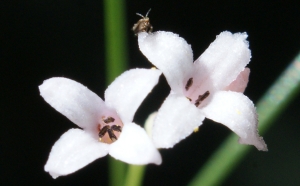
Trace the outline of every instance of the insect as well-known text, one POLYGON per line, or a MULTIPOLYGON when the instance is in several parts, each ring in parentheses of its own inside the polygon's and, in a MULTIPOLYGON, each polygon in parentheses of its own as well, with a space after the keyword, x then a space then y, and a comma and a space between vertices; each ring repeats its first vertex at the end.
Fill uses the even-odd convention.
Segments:
POLYGON ((137 13, 135 13, 143 18, 141 19, 135 24, 134 25, 132 29, 135 34, 136 35, 141 32, 146 32, 151 33, 153 29, 152 25, 150 24, 150 20, 148 16, 149 13, 151 9, 150 8, 146 14, 146 16, 140 15, 142 14, 137 13))

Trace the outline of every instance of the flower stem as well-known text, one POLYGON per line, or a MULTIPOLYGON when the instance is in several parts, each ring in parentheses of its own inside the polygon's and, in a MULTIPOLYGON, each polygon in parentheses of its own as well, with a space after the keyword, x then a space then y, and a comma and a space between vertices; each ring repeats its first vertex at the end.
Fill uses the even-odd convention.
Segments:
POLYGON ((104 14, 105 18, 104 23, 105 27, 106 61, 106 73, 107 83, 110 84, 113 80, 127 69, 128 60, 127 41, 126 33, 127 33, 125 4, 125 0, 104 0, 104 14))
POLYGON ((287 106, 298 94, 300 90, 300 52, 293 61, 280 76, 277 80, 257 104, 257 110, 259 114, 259 119, 261 123, 260 131, 263 133, 272 125, 272 123, 287 106))
POLYGON ((130 165, 128 169, 128 170, 125 182, 125 186, 140 186, 143 180, 145 170, 145 166, 130 165))
MULTIPOLYGON (((105 31, 106 67, 106 81, 108 85, 119 75, 126 70, 127 66, 127 58, 128 60, 127 51, 127 44, 126 33, 127 29, 126 25, 125 4, 125 0, 104 0, 104 25, 105 31)), ((109 158, 109 178, 111 186, 121 186, 124 182, 124 177, 126 169, 126 164, 123 163, 112 158, 109 158)))
MULTIPOLYGON (((272 126, 273 122, 287 106, 296 96, 300 90, 300 52, 292 63, 285 70, 276 81, 259 101, 257 105, 257 110, 259 117, 259 127, 260 135, 264 133, 272 126)), ((234 134, 231 134, 219 148, 211 157, 202 168, 196 175, 189 185, 190 186, 202 185, 209 186, 216 185, 220 185, 239 163, 246 154, 250 150, 250 146, 242 145, 238 144, 237 141, 238 137, 234 134)))

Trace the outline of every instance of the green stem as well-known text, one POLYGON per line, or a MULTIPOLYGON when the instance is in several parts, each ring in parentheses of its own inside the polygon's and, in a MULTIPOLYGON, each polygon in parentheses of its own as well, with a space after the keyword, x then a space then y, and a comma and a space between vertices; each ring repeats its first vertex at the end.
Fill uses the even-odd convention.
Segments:
POLYGON ((126 20, 126 14, 125 10, 126 8, 124 0, 104 0, 105 29, 106 53, 106 71, 107 83, 110 84, 113 80, 127 69, 128 59, 127 42, 126 35, 127 31, 126 20))
MULTIPOLYGON (((264 95, 257 105, 257 110, 259 117, 260 122, 259 126, 259 130, 261 134, 265 133, 271 126, 273 122, 287 106, 296 96, 300 90, 300 52, 292 63, 288 67, 264 95)), ((250 146, 242 145, 237 144, 237 137, 235 134, 231 134, 223 143, 201 169, 190 183, 189 186, 200 186, 204 185, 207 186, 211 186, 220 185, 239 163, 246 154, 250 150, 250 146)))
MULTIPOLYGON (((104 0, 104 25, 105 31, 106 67, 106 81, 108 85, 118 76, 126 70, 128 62, 127 63, 128 58, 126 34, 127 32, 126 22, 125 5, 125 0, 104 0)), ((126 167, 124 163, 111 158, 109 160, 109 177, 111 186, 121 186, 124 182, 126 167)))
POLYGON ((143 180, 145 170, 145 166, 130 165, 128 169, 128 170, 125 182, 125 186, 140 186, 143 180))
POLYGON ((257 104, 257 110, 259 114, 259 119, 261 124, 260 131, 263 133, 271 126, 273 122, 279 115, 287 106, 298 94, 300 90, 300 52, 293 61, 280 76, 277 80, 273 85, 257 104))
POLYGON ((127 168, 126 164, 111 157, 109 157, 109 185, 112 186, 120 186, 124 184, 125 178, 126 168, 127 168))

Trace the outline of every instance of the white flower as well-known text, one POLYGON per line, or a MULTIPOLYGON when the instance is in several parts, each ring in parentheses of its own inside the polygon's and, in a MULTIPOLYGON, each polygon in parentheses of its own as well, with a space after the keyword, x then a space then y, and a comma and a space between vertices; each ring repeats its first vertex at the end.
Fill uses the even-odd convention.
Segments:
POLYGON ((203 54, 193 63, 193 55, 192 50, 185 40, 174 33, 161 31, 150 34, 143 32, 138 34, 138 39, 140 50, 149 60, 153 64, 163 72, 171 88, 171 92, 159 110, 154 122, 152 130, 152 136, 155 146, 159 148, 168 148, 172 147, 181 140, 185 138, 192 133, 194 129, 201 125, 205 117, 209 118, 226 126, 236 133, 240 137, 239 142, 242 144, 252 144, 260 150, 267 150, 267 146, 263 140, 258 134, 258 121, 255 108, 251 100, 242 93, 247 85, 250 71, 245 66, 249 63, 251 55, 248 48, 247 33, 240 33, 232 34, 229 32, 222 32, 203 54))
POLYGON ((132 122, 136 110, 147 95, 157 83, 158 79, 161 74, 159 70, 134 69, 125 72, 120 76, 109 86, 105 92, 105 102, 93 92, 78 82, 65 78, 57 77, 46 80, 39 87, 41 95, 48 103, 82 129, 71 129, 64 133, 54 145, 50 153, 49 158, 45 166, 45 171, 49 172, 53 178, 75 172, 98 158, 105 156, 109 154, 115 158, 130 164, 136 164, 140 165, 150 163, 161 164, 161 156, 146 133, 144 129, 132 122))

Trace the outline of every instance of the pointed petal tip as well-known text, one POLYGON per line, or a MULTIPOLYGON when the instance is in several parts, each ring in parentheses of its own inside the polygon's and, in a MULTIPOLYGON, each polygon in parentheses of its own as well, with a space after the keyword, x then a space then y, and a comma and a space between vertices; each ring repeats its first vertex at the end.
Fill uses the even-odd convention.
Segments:
POLYGON ((219 91, 214 94, 212 99, 210 103, 202 109, 206 116, 206 117, 226 126, 234 132, 240 137, 239 143, 242 144, 254 145, 258 150, 267 151, 267 146, 264 141, 262 137, 259 136, 258 129, 258 122, 256 110, 252 101, 242 93, 235 92, 229 91, 219 91))
POLYGON ((58 178, 60 176, 58 175, 49 173, 52 177, 54 179, 58 178))
POLYGON ((60 175, 46 170, 45 171, 49 173, 52 178, 55 179, 59 177, 59 176, 63 176, 64 175, 60 175))
POLYGON ((51 163, 48 162, 50 161, 47 161, 44 167, 44 171, 50 174, 50 176, 54 179, 55 179, 61 176, 68 175, 66 174, 61 173, 58 171, 52 171, 51 168, 51 163))
POLYGON ((162 158, 160 154, 158 153, 159 156, 155 159, 157 160, 153 162, 153 164, 160 165, 161 165, 162 161, 162 158))
POLYGON ((238 142, 241 144, 250 145, 254 145, 259 151, 263 151, 267 152, 268 150, 267 145, 264 141, 262 137, 261 137, 257 134, 255 138, 249 139, 247 139, 239 138, 238 142))

